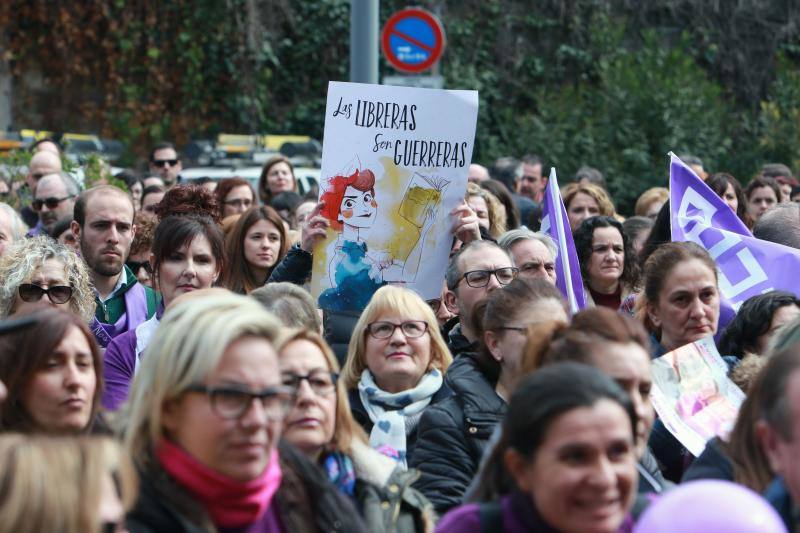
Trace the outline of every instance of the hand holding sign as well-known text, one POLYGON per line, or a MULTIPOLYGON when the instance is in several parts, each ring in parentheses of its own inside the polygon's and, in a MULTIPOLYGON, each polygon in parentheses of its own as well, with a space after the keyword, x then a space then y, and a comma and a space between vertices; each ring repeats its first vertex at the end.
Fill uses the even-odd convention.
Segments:
POLYGON ((462 243, 467 244, 475 240, 481 240, 480 229, 478 218, 474 211, 470 207, 463 199, 462 203, 450 212, 450 214, 454 221, 451 227, 451 233, 459 239, 462 243))
POLYGON ((307 252, 312 253, 316 244, 324 240, 329 226, 328 220, 319 215, 324 206, 324 202, 320 202, 311 212, 301 230, 301 249, 307 252))

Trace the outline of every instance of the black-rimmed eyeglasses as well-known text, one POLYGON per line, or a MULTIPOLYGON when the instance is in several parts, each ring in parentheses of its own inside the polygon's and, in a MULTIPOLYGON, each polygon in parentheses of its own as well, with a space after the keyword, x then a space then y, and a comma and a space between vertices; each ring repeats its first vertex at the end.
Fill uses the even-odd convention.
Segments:
POLYGON ((396 324, 386 321, 379 321, 373 322, 367 325, 367 331, 374 339, 383 340, 391 337, 398 327, 407 338, 418 338, 425 334, 428 328, 427 322, 419 320, 411 320, 396 324))
POLYGON ((282 373, 282 382, 284 386, 297 390, 303 381, 307 382, 314 393, 319 396, 325 396, 331 393, 335 390, 338 378, 338 374, 322 370, 316 370, 304 375, 287 372, 282 373))
POLYGON ((462 276, 470 287, 477 288, 481 288, 485 287, 489 284, 491 276, 494 275, 500 285, 506 285, 513 281, 519 272, 519 269, 515 267, 505 267, 493 270, 475 270, 467 272, 462 276))
POLYGON ((185 389, 189 392, 203 393, 208 395, 212 410, 219 417, 225 419, 237 419, 242 417, 249 409, 255 399, 260 400, 268 420, 277 421, 283 420, 293 405, 295 397, 295 389, 284 386, 271 387, 258 391, 254 391, 236 387, 218 387, 196 384, 185 389))

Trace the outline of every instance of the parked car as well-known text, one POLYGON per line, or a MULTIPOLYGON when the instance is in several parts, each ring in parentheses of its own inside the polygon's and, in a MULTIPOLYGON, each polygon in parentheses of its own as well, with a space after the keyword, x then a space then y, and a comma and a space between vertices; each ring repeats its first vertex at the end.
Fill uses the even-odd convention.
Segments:
MULTIPOLYGON (((255 190, 257 190, 262 169, 259 165, 250 167, 198 167, 181 170, 181 177, 184 182, 206 177, 215 180, 222 180, 227 178, 238 177, 243 178, 249 181, 255 190)), ((298 184, 299 194, 304 195, 309 191, 318 190, 320 178, 320 169, 307 167, 295 167, 295 174, 298 184)))

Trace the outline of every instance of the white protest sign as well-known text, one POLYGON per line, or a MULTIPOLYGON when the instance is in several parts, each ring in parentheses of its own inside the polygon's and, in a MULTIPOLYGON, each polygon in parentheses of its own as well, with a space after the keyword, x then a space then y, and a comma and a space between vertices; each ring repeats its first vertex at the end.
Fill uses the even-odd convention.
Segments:
POLYGON ((439 90, 334 82, 330 82, 328 91, 319 200, 324 203, 322 214, 332 223, 325 241, 315 248, 311 290, 323 309, 357 311, 363 309, 376 289, 388 283, 398 284, 414 290, 425 300, 440 297, 452 239, 450 211, 462 202, 466 189, 468 168, 471 161, 478 110, 477 91, 439 90))

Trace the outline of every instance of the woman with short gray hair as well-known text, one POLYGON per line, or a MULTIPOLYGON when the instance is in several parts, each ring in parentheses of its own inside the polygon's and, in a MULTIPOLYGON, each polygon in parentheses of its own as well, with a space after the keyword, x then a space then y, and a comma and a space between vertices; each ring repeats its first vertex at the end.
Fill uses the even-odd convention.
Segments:
POLYGON ((55 307, 63 307, 90 323, 94 315, 96 306, 91 282, 85 262, 70 248, 53 240, 49 237, 43 235, 20 241, 8 249, 7 253, 0 259, 0 278, 3 282, 0 286, 0 318, 25 310, 43 299, 55 307))

